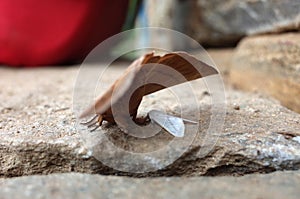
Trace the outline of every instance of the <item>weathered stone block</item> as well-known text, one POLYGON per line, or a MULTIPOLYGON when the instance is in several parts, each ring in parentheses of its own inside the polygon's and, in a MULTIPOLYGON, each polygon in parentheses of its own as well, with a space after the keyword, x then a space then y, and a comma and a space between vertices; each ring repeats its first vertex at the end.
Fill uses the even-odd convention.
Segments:
POLYGON ((283 105, 295 111, 300 113, 300 37, 300 33, 285 33, 287 34, 268 35, 249 37, 242 40, 237 49, 233 59, 229 80, 233 83, 235 87, 252 91, 257 90, 255 91, 266 93, 280 100, 283 105))

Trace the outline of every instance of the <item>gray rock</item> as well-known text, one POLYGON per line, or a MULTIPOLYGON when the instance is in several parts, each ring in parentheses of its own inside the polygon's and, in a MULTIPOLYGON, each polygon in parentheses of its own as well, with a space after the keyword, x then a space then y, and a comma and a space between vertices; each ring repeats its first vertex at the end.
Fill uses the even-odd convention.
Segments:
POLYGON ((148 17, 150 26, 156 26, 170 28, 180 31, 191 36, 202 44, 218 46, 230 45, 234 44, 245 35, 280 32, 299 30, 300 18, 299 9, 300 11, 300 4, 298 0, 283 1, 273 0, 227 0, 223 1, 215 0, 210 1, 204 0, 199 0, 195 1, 168 1, 164 2, 158 1, 150 1, 147 3, 148 7, 148 17))
MULTIPOLYGON (((231 90, 227 91, 228 102, 226 118, 223 132, 213 132, 209 135, 204 134, 209 127, 211 114, 210 109, 210 94, 204 88, 202 80, 193 83, 201 110, 200 125, 187 125, 186 137, 191 136, 193 131, 200 131, 180 157, 173 162, 169 162, 171 157, 182 149, 181 145, 167 150, 167 158, 158 160, 144 155, 143 153, 154 151, 169 145, 174 140, 172 136, 163 131, 153 137, 145 139, 138 139, 125 134, 115 126, 109 126, 105 125, 97 131, 90 132, 81 126, 76 126, 76 119, 72 111, 72 90, 78 68, 49 68, 29 70, 20 70, 0 69, 1 104, 0 111, 0 176, 7 177, 37 174, 44 174, 70 172, 77 172, 142 176, 176 176, 223 175, 243 175, 249 173, 265 173, 277 170, 294 170, 300 168, 299 115, 281 106, 278 102, 260 95, 237 92, 231 90), (149 165, 154 167, 154 171, 149 173, 129 173, 140 171, 149 165), (100 147, 112 147, 111 143, 125 150, 117 152, 100 147), (111 168, 105 165, 106 161, 110 161, 117 167, 111 168), (126 151, 138 153, 140 157, 127 155, 126 151), (117 171, 121 167, 126 168, 127 172, 117 171)), ((178 114, 179 107, 176 103, 176 99, 167 92, 162 92, 147 98, 141 108, 141 112, 153 107, 166 107, 170 114, 178 114)), ((107 87, 109 81, 119 76, 125 68, 119 67, 113 67, 110 74, 105 75, 102 85, 107 87)), ((186 109, 185 112, 189 113, 190 109, 186 109)), ((183 97, 184 102, 189 100, 183 97)))
POLYGON ((266 93, 278 99, 285 106, 299 113, 300 113, 300 80, 300 33, 287 33, 286 34, 258 36, 245 38, 240 43, 234 55, 229 80, 233 83, 235 87, 249 91, 254 91, 266 93))
POLYGON ((77 173, 61 174, 55 174, 44 176, 31 176, 0 180, 0 194, 2 199, 11 198, 81 198, 173 198, 264 198, 289 198, 287 199, 299 198, 300 171, 286 171, 284 172, 277 172, 265 175, 258 174, 239 177, 195 177, 185 178, 173 177, 151 178, 135 178, 81 174, 77 173))

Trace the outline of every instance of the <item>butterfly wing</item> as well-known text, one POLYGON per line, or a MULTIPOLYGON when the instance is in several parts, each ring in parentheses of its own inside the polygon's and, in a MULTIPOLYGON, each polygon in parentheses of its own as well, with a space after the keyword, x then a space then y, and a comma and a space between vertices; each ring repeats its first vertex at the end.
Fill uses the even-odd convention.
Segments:
POLYGON ((157 110, 151 110, 148 114, 151 120, 163 128, 168 132, 174 136, 177 137, 183 137, 184 135, 185 127, 182 118, 177 117, 169 115, 157 110))

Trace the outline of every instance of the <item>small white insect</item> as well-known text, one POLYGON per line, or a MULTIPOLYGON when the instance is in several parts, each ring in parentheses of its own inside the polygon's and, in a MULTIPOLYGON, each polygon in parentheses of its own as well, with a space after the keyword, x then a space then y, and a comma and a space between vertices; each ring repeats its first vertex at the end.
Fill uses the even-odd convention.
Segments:
POLYGON ((151 110, 148 114, 148 115, 151 120, 151 122, 153 122, 157 124, 163 128, 168 132, 174 136, 177 137, 182 137, 184 136, 185 128, 184 122, 193 124, 197 124, 197 122, 189 120, 174 116, 169 115, 164 113, 164 112, 156 110, 151 110))

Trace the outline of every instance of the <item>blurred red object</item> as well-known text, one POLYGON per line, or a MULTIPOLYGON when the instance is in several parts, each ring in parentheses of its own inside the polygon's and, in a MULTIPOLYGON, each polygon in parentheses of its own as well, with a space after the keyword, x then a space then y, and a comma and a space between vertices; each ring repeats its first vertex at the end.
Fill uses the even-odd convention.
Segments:
POLYGON ((125 20, 127 11, 128 0, 34 0, 0 0, 0 64, 4 64, 14 66, 27 66, 50 65, 72 63, 82 61, 89 51, 99 43, 109 37, 121 31, 122 26, 125 20))

